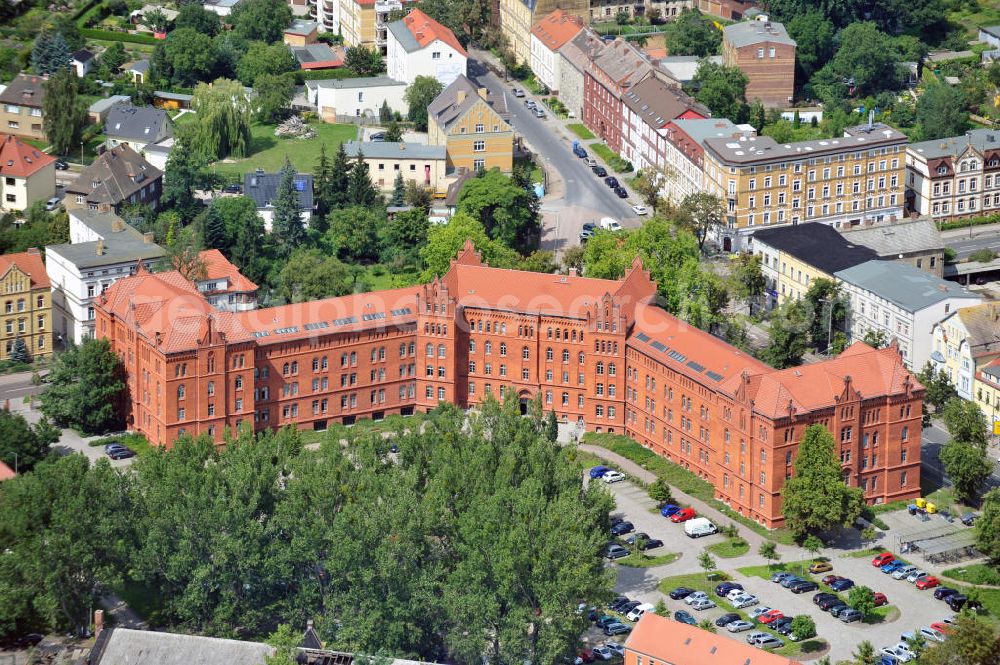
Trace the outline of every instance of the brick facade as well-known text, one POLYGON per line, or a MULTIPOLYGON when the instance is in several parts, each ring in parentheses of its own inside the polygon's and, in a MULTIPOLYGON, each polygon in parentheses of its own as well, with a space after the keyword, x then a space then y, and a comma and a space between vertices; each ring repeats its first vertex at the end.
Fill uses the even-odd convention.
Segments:
POLYGON ((124 361, 129 389, 127 423, 157 444, 167 445, 181 433, 206 434, 221 443, 224 428, 245 425, 260 430, 290 424, 319 431, 331 423, 432 409, 442 401, 473 408, 489 393, 526 403, 536 397, 563 422, 580 423, 588 430, 624 433, 713 483, 719 498, 770 527, 781 524, 780 492, 804 426, 820 421, 837 434, 847 483, 864 486, 869 503, 919 496, 920 405, 923 389, 904 368, 894 347, 877 351, 858 343, 838 358, 797 369, 776 371, 708 334, 690 327, 650 303, 656 287, 637 260, 620 281, 493 269, 467 244, 445 275, 426 285, 237 313, 216 311, 177 273, 139 274, 116 282, 97 302, 97 331, 124 361))
POLYGON ((747 77, 746 99, 751 102, 759 100, 767 107, 783 108, 791 103, 794 93, 796 45, 789 37, 782 24, 759 21, 748 21, 730 26, 724 31, 722 54, 724 65, 738 67, 747 77))

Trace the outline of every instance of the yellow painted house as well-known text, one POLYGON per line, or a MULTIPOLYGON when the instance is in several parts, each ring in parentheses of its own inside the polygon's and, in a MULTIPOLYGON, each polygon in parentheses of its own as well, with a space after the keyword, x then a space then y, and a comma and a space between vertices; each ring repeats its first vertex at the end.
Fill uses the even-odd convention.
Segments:
POLYGON ((21 253, 0 255, 0 341, 0 361, 9 359, 17 338, 23 340, 29 354, 33 357, 51 354, 53 339, 51 287, 39 250, 33 248, 21 253))
POLYGON ((531 63, 531 31, 533 26, 544 17, 558 9, 580 19, 585 23, 589 23, 590 3, 585 0, 499 0, 500 30, 507 40, 517 62, 527 64, 531 63))
POLYGON ((446 146, 446 168, 449 173, 461 169, 476 171, 497 168, 504 172, 511 172, 513 163, 514 131, 500 113, 505 110, 503 99, 497 100, 501 107, 497 108, 485 89, 478 89, 465 75, 461 75, 428 105, 428 142, 432 145, 446 146))
POLYGON ((1000 421, 1000 358, 1000 302, 989 302, 958 309, 935 325, 933 329, 933 346, 930 358, 935 369, 946 373, 960 398, 975 401, 989 421, 1000 421))

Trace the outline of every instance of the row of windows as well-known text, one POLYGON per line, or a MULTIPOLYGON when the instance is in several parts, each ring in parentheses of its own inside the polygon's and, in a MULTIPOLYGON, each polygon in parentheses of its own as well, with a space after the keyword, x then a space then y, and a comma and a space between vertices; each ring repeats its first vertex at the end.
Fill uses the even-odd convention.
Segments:
MULTIPOLYGON (((21 312, 25 310, 26 303, 24 299, 18 299, 16 302, 16 311, 21 312)), ((9 300, 5 302, 5 313, 10 314, 14 312, 14 302, 9 300)), ((45 304, 44 296, 41 295, 37 296, 36 305, 39 308, 43 308, 45 304)))

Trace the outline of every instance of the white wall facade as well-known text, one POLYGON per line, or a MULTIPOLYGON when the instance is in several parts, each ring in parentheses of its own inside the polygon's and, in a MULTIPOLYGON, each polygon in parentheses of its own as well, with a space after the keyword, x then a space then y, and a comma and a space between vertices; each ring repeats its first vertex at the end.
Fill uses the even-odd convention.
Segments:
POLYGON ((402 82, 393 82, 392 84, 358 87, 334 87, 326 85, 320 85, 308 90, 311 104, 316 107, 318 114, 327 122, 335 122, 337 115, 358 117, 365 116, 377 117, 383 102, 387 102, 390 109, 405 114, 408 110, 404 97, 406 84, 402 82))
POLYGON ((396 38, 391 29, 387 30, 386 41, 387 52, 386 56, 387 74, 390 78, 409 84, 413 82, 417 76, 434 76, 445 88, 461 75, 467 75, 467 56, 441 40, 435 40, 424 47, 413 52, 407 52, 396 38))
POLYGON ((542 82, 553 93, 558 92, 560 84, 560 70, 562 58, 559 53, 548 49, 536 35, 531 34, 530 41, 530 50, 531 54, 530 67, 538 81, 542 82))

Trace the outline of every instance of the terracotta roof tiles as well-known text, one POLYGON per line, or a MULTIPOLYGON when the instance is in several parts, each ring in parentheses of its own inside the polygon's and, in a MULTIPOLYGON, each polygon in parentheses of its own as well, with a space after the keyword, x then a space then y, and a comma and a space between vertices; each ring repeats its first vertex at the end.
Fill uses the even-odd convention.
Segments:
POLYGON ((9 135, 0 135, 0 172, 0 176, 18 177, 27 178, 55 162, 55 158, 35 148, 16 137, 9 135))
POLYGON ((725 634, 717 634, 654 614, 647 611, 634 627, 625 644, 626 650, 641 654, 652 660, 678 665, 802 665, 797 661, 768 652, 725 634))
POLYGON ((0 277, 6 274, 13 264, 31 278, 31 288, 48 288, 51 284, 43 263, 41 255, 37 249, 32 248, 25 252, 20 253, 0 255, 0 277))
POLYGON ((540 20, 532 27, 531 32, 548 50, 554 51, 562 47, 576 36, 583 28, 582 19, 572 15, 561 9, 557 9, 540 20))
POLYGON ((452 31, 435 20, 418 8, 414 8, 409 14, 402 19, 405 26, 414 37, 421 48, 425 47, 436 40, 446 43, 464 56, 467 56, 467 52, 457 39, 452 31))
POLYGON ((199 252, 199 257, 206 267, 206 279, 211 280, 227 278, 229 285, 224 291, 244 292, 256 291, 258 286, 239 272, 238 268, 234 265, 216 248, 199 252))

